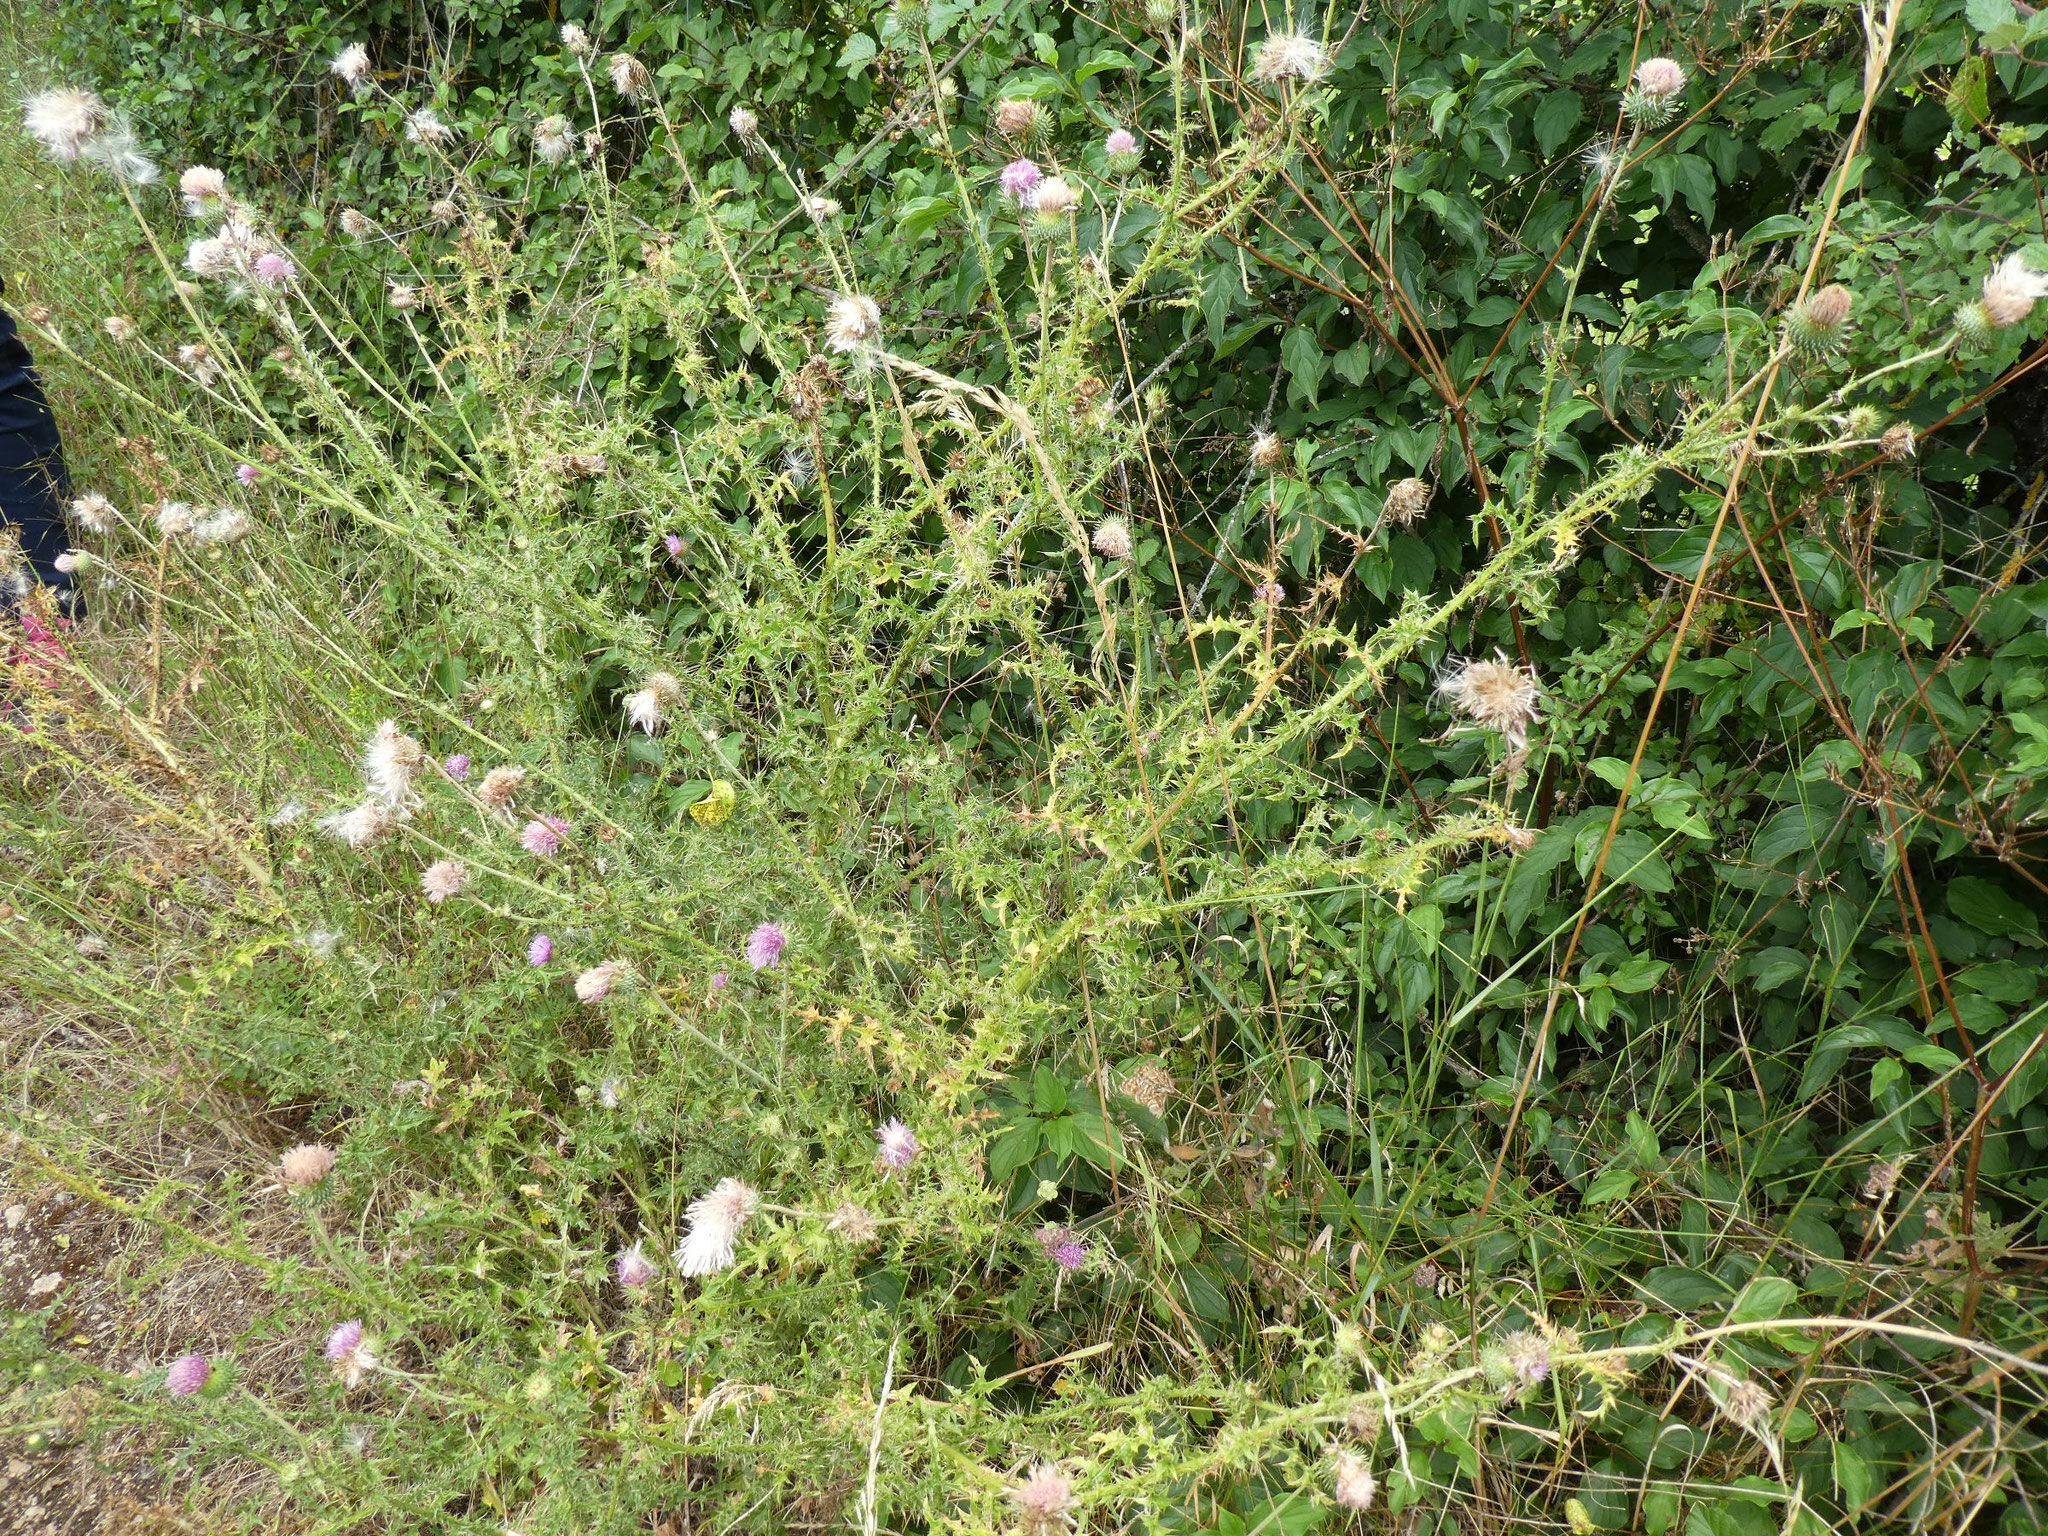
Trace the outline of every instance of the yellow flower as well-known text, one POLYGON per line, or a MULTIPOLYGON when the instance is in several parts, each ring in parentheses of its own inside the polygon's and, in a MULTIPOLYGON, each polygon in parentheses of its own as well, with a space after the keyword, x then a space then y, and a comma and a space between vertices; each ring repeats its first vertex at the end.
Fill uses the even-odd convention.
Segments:
POLYGON ((695 821, 704 826, 715 826, 727 820, 732 814, 736 799, 736 792, 730 782, 721 779, 713 781, 707 794, 689 806, 689 813, 695 821))

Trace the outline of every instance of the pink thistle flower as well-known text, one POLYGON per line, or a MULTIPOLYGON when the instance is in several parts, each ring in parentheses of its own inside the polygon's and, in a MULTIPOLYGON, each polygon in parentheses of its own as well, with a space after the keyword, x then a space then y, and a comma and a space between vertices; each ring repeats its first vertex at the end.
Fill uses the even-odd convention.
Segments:
POLYGON ((351 1319, 338 1325, 330 1332, 324 1347, 324 1357, 348 1389, 359 1387, 380 1364, 371 1348, 360 1319, 351 1319))
POLYGON ((281 1155, 279 1169, 282 1181, 288 1188, 307 1189, 317 1186, 327 1178, 334 1168, 337 1159, 334 1150, 318 1142, 293 1146, 281 1155))
POLYGON ((339 1363, 361 1346, 364 1336, 364 1327, 360 1319, 352 1319, 337 1325, 330 1333, 324 1345, 324 1358, 331 1363, 339 1363))
POLYGON ((179 177, 179 187, 188 213, 196 217, 222 207, 228 198, 228 189, 224 173, 209 166, 195 165, 184 170, 179 177))
POLYGON ((1121 128, 1113 129, 1107 136, 1104 145, 1105 152, 1110 155, 1121 155, 1135 152, 1138 147, 1137 140, 1128 130, 1121 128))
POLYGON ((1638 68, 1635 75, 1635 84, 1648 96, 1657 100, 1674 96, 1683 89, 1686 81, 1686 71, 1675 60, 1660 56, 1644 61, 1638 68))
POLYGON ((560 818, 547 816, 528 821, 522 833, 521 842, 526 851, 538 857, 553 857, 560 851, 563 836, 569 831, 569 824, 560 818))
POLYGON ((914 1132, 899 1120, 892 1117, 877 1128, 876 1133, 879 1145, 878 1164, 886 1170, 893 1171, 908 1167, 920 1153, 920 1145, 914 1132))
POLYGON ((1073 1493, 1073 1480, 1053 1464, 1043 1463, 1034 1467, 1029 1475, 1008 1490, 1008 1495, 1017 1512, 1020 1529, 1028 1536, 1048 1536, 1052 1532, 1065 1528, 1073 1493))
POLYGON ((235 477, 245 488, 252 487, 258 482, 261 477, 262 472, 257 466, 243 462, 234 471, 235 477))
POLYGON ((787 944, 787 935, 784 929, 772 922, 764 922, 751 932, 746 944, 745 957, 756 972, 776 967, 787 944))
POLYGON ((165 1380, 166 1391, 174 1397, 186 1397, 198 1394, 206 1387, 211 1376, 211 1365, 203 1355, 192 1353, 175 1360, 168 1369, 165 1380))
POLYGON ((548 934, 537 934, 530 940, 527 950, 528 965, 536 968, 545 966, 551 962, 554 952, 553 941, 548 934))
POLYGON ((626 969, 624 962, 608 960, 579 974, 574 981, 574 989, 579 1001, 588 1004, 600 1002, 611 993, 626 969))
POLYGON ((462 891, 466 883, 467 875, 465 866, 458 861, 440 860, 429 866, 421 875, 421 888, 429 902, 437 905, 462 891))
POLYGON ((468 755, 459 753, 450 756, 443 762, 443 770, 449 778, 458 781, 466 780, 471 770, 472 762, 468 755))
POLYGON ((1027 202, 1032 192, 1042 180, 1042 173, 1034 162, 1026 158, 1021 158, 1007 164, 1000 173, 999 184, 1003 193, 1021 204, 1027 202))
POLYGON ((680 535, 671 533, 665 536, 663 542, 670 557, 680 562, 683 557, 685 549, 685 542, 680 535))
POLYGON ((254 273, 259 280, 271 287, 284 287, 296 277, 296 265, 287 257, 278 252, 266 251, 257 257, 254 264, 254 273))
POLYGON ((1063 1226, 1047 1225, 1034 1234, 1043 1252, 1063 1270, 1076 1271, 1085 1266, 1087 1255, 1086 1245, 1073 1230, 1063 1226))
POLYGON ((728 986, 730 978, 728 972, 720 971, 713 974, 710 984, 714 992, 722 991, 728 986))
POLYGON ((655 1265, 645 1256, 641 1241, 636 1241, 631 1247, 619 1253, 615 1261, 614 1272, 616 1283, 631 1294, 643 1291, 656 1277, 655 1265))

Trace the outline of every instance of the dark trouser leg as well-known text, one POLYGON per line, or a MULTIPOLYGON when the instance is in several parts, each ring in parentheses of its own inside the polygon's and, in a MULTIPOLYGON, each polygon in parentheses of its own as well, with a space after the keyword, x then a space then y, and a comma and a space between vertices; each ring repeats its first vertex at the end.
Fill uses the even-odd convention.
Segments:
MULTIPOLYGON (((0 394, 0 521, 16 532, 33 577, 68 598, 71 578, 55 568, 55 559, 70 545, 62 508, 68 496, 68 481, 56 421, 38 386, 31 378, 0 394)), ((11 601, 15 595, 11 590, 0 595, 0 601, 11 601)))

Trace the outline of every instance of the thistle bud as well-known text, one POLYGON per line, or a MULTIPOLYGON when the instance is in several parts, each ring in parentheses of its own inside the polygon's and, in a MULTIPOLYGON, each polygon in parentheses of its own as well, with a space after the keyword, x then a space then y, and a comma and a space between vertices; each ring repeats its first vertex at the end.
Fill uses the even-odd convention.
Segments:
POLYGON ((1785 339, 1792 349, 1809 360, 1823 359, 1835 351, 1846 338, 1854 294, 1841 284, 1829 284, 1804 298, 1788 312, 1784 324, 1785 339))
POLYGON ((1014 140, 1027 141, 1036 137, 1044 130, 1045 112, 1036 101, 1023 98, 1009 98, 998 103, 993 116, 993 121, 997 131, 1014 140))
POLYGON ((1999 327, 1982 301, 1971 301, 1958 306, 1952 318, 1952 323, 1962 350, 1970 352, 1987 350, 1996 344, 1999 327))

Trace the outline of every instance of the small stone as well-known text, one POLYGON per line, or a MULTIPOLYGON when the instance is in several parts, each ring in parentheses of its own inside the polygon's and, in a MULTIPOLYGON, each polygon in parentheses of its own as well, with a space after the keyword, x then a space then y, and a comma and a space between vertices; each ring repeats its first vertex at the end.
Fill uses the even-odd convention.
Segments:
POLYGON ((7 1207, 4 1213, 5 1224, 10 1230, 18 1228, 25 1220, 28 1213, 25 1205, 17 1203, 7 1207))
POLYGON ((31 1283, 29 1290, 30 1296, 43 1296, 55 1292, 63 1282, 64 1278, 61 1273, 52 1271, 44 1274, 31 1283))

